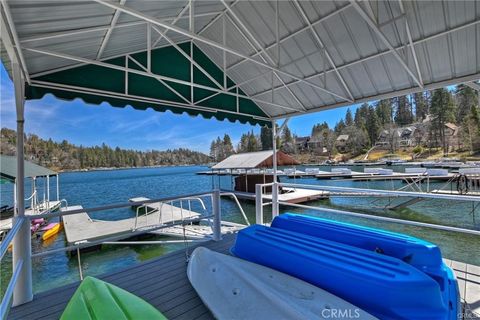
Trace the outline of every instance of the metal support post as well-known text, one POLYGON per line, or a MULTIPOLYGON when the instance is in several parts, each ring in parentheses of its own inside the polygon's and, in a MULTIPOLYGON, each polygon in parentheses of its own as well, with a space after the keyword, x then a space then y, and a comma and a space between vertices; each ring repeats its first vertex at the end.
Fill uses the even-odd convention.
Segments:
MULTIPOLYGON (((18 264, 23 262, 23 266, 20 272, 17 284, 14 289, 13 300, 13 307, 33 300, 32 285, 31 254, 31 240, 30 223, 27 218, 13 239, 13 270, 20 266, 18 264)), ((24 81, 21 75, 20 65, 13 61, 12 66, 15 94, 17 122, 17 137, 16 141, 17 165, 16 192, 16 209, 14 221, 25 216, 25 208, 24 197, 25 197, 24 162, 24 81)))
POLYGON ((222 240, 221 227, 221 212, 220 195, 220 191, 221 190, 217 189, 213 191, 212 206, 214 218, 213 216, 213 239, 214 241, 218 241, 222 240))
POLYGON ((256 202, 255 200, 256 206, 256 224, 263 224, 263 194, 262 190, 263 186, 261 184, 257 184, 256 187, 256 202))

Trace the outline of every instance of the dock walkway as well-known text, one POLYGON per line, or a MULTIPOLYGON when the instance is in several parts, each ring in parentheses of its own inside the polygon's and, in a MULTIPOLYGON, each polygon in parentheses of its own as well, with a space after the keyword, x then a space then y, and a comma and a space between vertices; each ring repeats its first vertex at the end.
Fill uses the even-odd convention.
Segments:
MULTIPOLYGON (((328 191, 316 190, 297 188, 283 187, 284 193, 280 193, 278 196, 280 202, 286 202, 295 204, 322 199, 328 198, 330 193, 328 191)), ((240 199, 255 200, 255 193, 236 191, 227 191, 232 192, 240 199)), ((264 194, 262 199, 272 201, 272 194, 264 194)))
MULTIPOLYGON (((122 288, 140 297, 157 308, 169 319, 213 319, 212 315, 191 286, 186 274, 187 265, 184 250, 180 250, 116 272, 106 274, 98 277, 122 288)), ((78 282, 57 288, 35 295, 33 301, 11 309, 9 319, 58 319, 79 284, 78 282)), ((465 320, 480 319, 480 267, 446 259, 447 264, 452 267, 455 272, 459 282, 461 298, 465 303, 465 310, 463 314, 465 320)), ((235 238, 234 234, 224 235, 222 241, 216 242, 212 241, 206 242, 200 245, 225 254, 229 254, 229 250, 233 245, 235 238)), ((198 245, 189 248, 190 254, 194 247, 198 245)))
MULTIPOLYGON (((148 214, 139 216, 137 222, 135 217, 114 221, 97 220, 91 219, 89 215, 85 212, 81 213, 63 216, 63 222, 67 241, 70 245, 84 240, 92 241, 113 236, 123 236, 127 237, 137 228, 141 228, 157 226, 161 223, 169 223, 186 219, 190 219, 200 217, 199 213, 180 208, 164 203, 162 207, 158 206, 158 210, 148 214)), ((83 206, 69 206, 67 210, 80 210, 83 206)), ((61 211, 66 211, 66 208, 62 208, 61 211)))

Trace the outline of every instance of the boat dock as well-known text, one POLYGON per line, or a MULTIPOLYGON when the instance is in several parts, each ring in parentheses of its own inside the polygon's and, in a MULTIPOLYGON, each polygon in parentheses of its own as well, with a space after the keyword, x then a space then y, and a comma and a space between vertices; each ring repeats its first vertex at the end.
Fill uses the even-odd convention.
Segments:
MULTIPOLYGON (((114 221, 97 220, 91 219, 89 215, 85 212, 63 216, 63 223, 67 241, 69 244, 73 244, 84 241, 93 241, 109 237, 118 236, 118 239, 130 237, 135 230, 141 228, 145 228, 157 226, 162 223, 170 223, 200 217, 200 213, 180 208, 164 203, 162 207, 148 214, 130 218, 114 221)), ((83 206, 69 206, 68 210, 81 210, 83 206)), ((60 211, 66 211, 67 209, 63 208, 60 211)))
MULTIPOLYGON (((328 191, 305 189, 284 187, 283 189, 284 193, 279 193, 278 200, 282 202, 286 202, 294 204, 304 203, 305 202, 329 198, 330 193, 328 191)), ((255 201, 256 194, 254 193, 238 191, 227 191, 234 193, 239 199, 250 200, 255 201)), ((268 201, 272 201, 272 194, 264 194, 263 199, 268 201)))
MULTIPOLYGON (((185 250, 179 250, 119 271, 105 274, 97 277, 122 288, 140 297, 158 309, 169 319, 197 319, 201 320, 214 319, 213 316, 192 287, 187 277, 186 271, 187 265, 185 255, 185 250)), ((34 295, 33 301, 10 309, 9 319, 58 319, 78 286, 78 282, 34 295)), ((464 305, 464 310, 462 314, 464 320, 480 319, 480 267, 460 262, 445 259, 446 264, 453 268, 459 283, 461 299, 464 305)), ((228 254, 235 241, 235 234, 223 235, 223 240, 218 242, 210 241, 195 245, 188 248, 188 253, 192 252, 194 247, 203 246, 215 251, 228 254)))

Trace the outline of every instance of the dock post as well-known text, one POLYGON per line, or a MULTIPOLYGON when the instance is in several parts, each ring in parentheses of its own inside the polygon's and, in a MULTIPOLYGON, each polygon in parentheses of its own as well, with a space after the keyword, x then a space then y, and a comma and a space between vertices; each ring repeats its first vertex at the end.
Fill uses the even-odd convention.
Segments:
MULTIPOLYGON (((276 143, 277 137, 276 122, 274 119, 272 122, 272 147, 273 155, 272 160, 273 170, 273 174, 272 197, 272 221, 277 215, 278 217, 279 209, 278 198, 277 165, 277 148, 276 143)), ((285 123, 289 120, 284 120, 286 121, 285 123)))
MULTIPOLYGON (((13 298, 13 307, 33 300, 32 285, 31 254, 31 240, 30 221, 25 219, 22 226, 18 231, 13 240, 13 270, 20 267, 19 277, 14 289, 13 298)), ((25 218, 25 205, 24 200, 25 194, 24 185, 25 187, 24 155, 24 81, 21 75, 19 63, 13 62, 12 65, 16 106, 17 127, 16 146, 17 163, 16 192, 16 210, 14 218, 14 223, 19 218, 25 218)))
POLYGON ((213 239, 214 241, 218 241, 222 240, 221 227, 221 213, 220 194, 220 190, 216 188, 213 192, 212 196, 212 202, 213 216, 214 214, 213 221, 213 239))
POLYGON ((256 207, 256 224, 263 224, 263 193, 262 191, 263 185, 259 184, 256 184, 255 189, 256 187, 256 199, 255 203, 256 207))

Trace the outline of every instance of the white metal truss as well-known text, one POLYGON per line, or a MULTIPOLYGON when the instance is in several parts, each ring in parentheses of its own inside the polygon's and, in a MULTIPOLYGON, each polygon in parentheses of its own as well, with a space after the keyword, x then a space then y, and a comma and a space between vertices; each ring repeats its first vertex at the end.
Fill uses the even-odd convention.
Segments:
MULTIPOLYGON (((435 34, 433 34, 424 38, 413 41, 414 46, 446 35, 452 33, 468 28, 478 25, 480 25, 480 19, 475 21, 469 22, 435 34)), ((363 58, 337 66, 337 69, 340 70, 348 68, 355 65, 392 53, 388 48, 387 50, 372 54, 363 58)), ((305 77, 306 81, 317 77, 322 76, 322 73, 316 73, 305 77)), ((265 93, 271 89, 269 89, 252 95, 254 97, 259 96, 265 93)), ((288 86, 290 86, 299 83, 295 80, 286 84, 288 86)), ((331 68, 327 70, 324 72, 327 74, 334 72, 334 68, 331 68)), ((269 72, 262 73, 256 77, 266 76, 269 72)), ((401 45, 397 47, 396 46, 395 50, 399 50, 405 46, 401 45)), ((273 90, 277 90, 282 88, 282 86, 276 86, 273 90)), ((304 59, 305 57, 299 58, 304 59)))
POLYGON ((131 73, 133 73, 147 77, 164 80, 188 86, 192 86, 198 88, 214 92, 222 93, 228 95, 247 99, 259 103, 261 103, 288 110, 298 111, 297 109, 268 101, 263 100, 237 93, 211 87, 178 79, 155 74, 151 72, 134 69, 89 59, 43 49, 31 48, 23 48, 24 50, 38 53, 60 58, 84 63, 121 71, 131 73))
POLYGON ((409 75, 415 81, 419 87, 423 88, 423 84, 414 73, 413 73, 400 55, 383 33, 379 28, 374 20, 370 16, 369 14, 365 12, 356 0, 350 0, 350 2, 355 9, 368 25, 377 35, 382 42, 386 45, 389 50, 409 75))
MULTIPOLYGON (((6 0, 1 0, 1 6, 3 9, 1 16, 2 23, 2 27, 8 28, 10 32, 9 38, 11 35, 10 43, 14 50, 16 59, 21 67, 22 72, 25 79, 30 85, 31 82, 30 77, 24 57, 21 49, 19 40, 10 10, 8 4, 6 0)), ((7 31, 3 29, 2 33, 4 32, 6 36, 7 31)))
MULTIPOLYGON (((122 11, 116 10, 115 11, 111 21, 110 26, 107 30, 107 31, 103 39, 99 50, 96 57, 96 61, 100 59, 104 51, 117 22, 120 16, 121 12, 122 11)), ((119 5, 124 5, 126 1, 127 0, 121 0, 119 5)))
MULTIPOLYGON (((232 16, 234 20, 230 19, 232 24, 239 32, 256 53, 260 52, 261 53, 260 57, 265 63, 269 63, 264 57, 265 55, 272 65, 276 63, 269 53, 263 49, 260 43, 240 19, 233 10, 228 5, 224 0, 221 0, 223 4, 227 9, 232 16), (252 41, 255 43, 253 45, 252 41)), ((282 85, 289 93, 299 105, 303 110, 307 110, 303 103, 302 103, 289 87, 287 87, 283 79, 279 76, 277 72, 272 70, 273 73, 278 80, 282 85)), ((279 48, 279 44, 277 41, 277 48, 279 48)), ((278 35, 278 29, 276 34, 278 35)))
POLYGON ((209 39, 189 31, 161 21, 138 11, 113 3, 102 0, 93 0, 96 2, 112 8, 117 9, 143 20, 178 33, 205 44, 218 49, 227 51, 229 53, 248 60, 253 63, 293 79, 297 80, 301 83, 317 89, 343 100, 351 102, 350 99, 341 95, 326 89, 314 83, 308 81, 300 77, 272 66, 263 62, 259 61, 228 47, 209 39))
POLYGON ((413 41, 407 15, 406 15, 403 4, 403 0, 398 0, 399 6, 402 14, 404 15, 405 19, 405 28, 409 43, 411 52, 414 60, 415 66, 417 72, 417 76, 420 83, 420 87, 423 87, 423 82, 418 60, 413 41))

